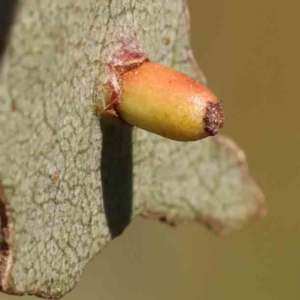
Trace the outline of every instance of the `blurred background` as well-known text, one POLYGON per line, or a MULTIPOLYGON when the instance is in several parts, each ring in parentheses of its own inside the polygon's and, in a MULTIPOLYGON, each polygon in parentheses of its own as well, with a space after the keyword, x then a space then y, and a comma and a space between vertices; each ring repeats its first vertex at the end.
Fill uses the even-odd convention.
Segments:
MULTIPOLYGON (((299 90, 299 17, 300 1, 271 1, 189 0, 191 15, 191 33, 193 49, 199 65, 205 72, 209 86, 223 101, 226 117, 226 125, 223 133, 233 138, 246 152, 251 171, 265 192, 270 212, 266 218, 226 237, 217 237, 201 226, 191 224, 172 229, 156 222, 139 219, 132 223, 126 231, 88 265, 79 285, 63 299, 148 300, 235 300, 239 299, 272 300, 300 299, 300 266, 299 262, 300 240, 299 212, 300 178, 299 157, 300 137, 297 121, 300 107, 299 90)), ((16 297, 1 295, 1 299, 21 299, 16 297)))

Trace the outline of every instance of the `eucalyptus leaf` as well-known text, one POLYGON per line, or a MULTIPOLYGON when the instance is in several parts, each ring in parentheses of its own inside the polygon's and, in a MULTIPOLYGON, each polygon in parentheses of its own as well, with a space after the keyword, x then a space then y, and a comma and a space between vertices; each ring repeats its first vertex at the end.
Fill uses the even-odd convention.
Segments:
POLYGON ((22 295, 31 294, 47 298, 60 298, 73 288, 80 278, 86 264, 131 222, 134 216, 141 215, 174 224, 183 221, 202 221, 216 232, 222 234, 240 227, 255 217, 264 215, 266 211, 263 195, 249 175, 243 153, 234 143, 224 137, 208 138, 199 142, 183 143, 171 141, 142 130, 123 125, 103 123, 94 111, 94 103, 104 103, 103 84, 106 78, 105 64, 119 41, 134 41, 152 60, 174 68, 204 82, 204 78, 194 61, 189 42, 189 18, 186 3, 181 0, 109 0, 39 0, 19 1, 5 53, 1 61, 0 96, 0 214, 1 221, 0 286, 3 292, 22 295))

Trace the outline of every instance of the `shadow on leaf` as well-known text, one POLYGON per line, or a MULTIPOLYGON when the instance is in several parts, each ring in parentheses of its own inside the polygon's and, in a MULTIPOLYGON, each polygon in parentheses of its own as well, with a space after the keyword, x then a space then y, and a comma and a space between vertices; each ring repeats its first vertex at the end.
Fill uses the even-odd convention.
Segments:
POLYGON ((132 211, 132 193, 133 188, 132 175, 132 128, 131 126, 108 123, 101 121, 101 128, 103 136, 101 166, 102 189, 105 212, 110 232, 113 238, 120 235, 129 223, 131 219, 132 211))
POLYGON ((6 48, 6 47, 11 26, 13 22, 13 19, 17 5, 18 0, 1 0, 0 3, 0 64, 6 48))

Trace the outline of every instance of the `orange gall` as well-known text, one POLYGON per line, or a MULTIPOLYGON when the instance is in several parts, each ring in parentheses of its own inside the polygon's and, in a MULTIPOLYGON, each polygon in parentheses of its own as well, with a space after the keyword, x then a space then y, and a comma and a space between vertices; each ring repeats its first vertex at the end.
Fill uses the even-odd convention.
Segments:
POLYGON ((145 56, 135 54, 128 59, 131 63, 122 68, 110 67, 111 73, 107 83, 108 89, 108 101, 106 110, 112 112, 123 120, 129 124, 170 139, 180 141, 195 141, 217 133, 218 129, 222 127, 224 119, 221 105, 217 98, 208 88, 182 73, 154 62, 149 61, 145 56), (137 58, 137 61, 131 58, 137 58))

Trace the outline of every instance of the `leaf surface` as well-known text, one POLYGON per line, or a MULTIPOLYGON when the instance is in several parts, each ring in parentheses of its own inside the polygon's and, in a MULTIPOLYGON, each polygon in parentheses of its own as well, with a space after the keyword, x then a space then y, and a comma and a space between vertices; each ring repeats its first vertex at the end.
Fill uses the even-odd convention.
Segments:
POLYGON ((189 43, 189 18, 185 1, 135 0, 84 0, 49 0, 39 1, 19 1, 7 49, 1 65, 0 98, 0 206, 1 229, 0 286, 3 292, 15 294, 32 294, 47 298, 59 298, 72 289, 79 279, 86 264, 116 236, 120 234, 136 214, 156 218, 172 224, 181 221, 200 220, 219 233, 226 233, 241 226, 256 216, 264 215, 266 211, 263 197, 259 189, 249 176, 243 152, 225 137, 209 138, 203 141, 183 144, 165 139, 138 129, 125 126, 102 124, 94 112, 94 103, 102 103, 104 98, 102 87, 106 77, 105 64, 120 40, 133 42, 149 55, 150 59, 175 68, 203 82, 204 77, 195 64, 189 43))

